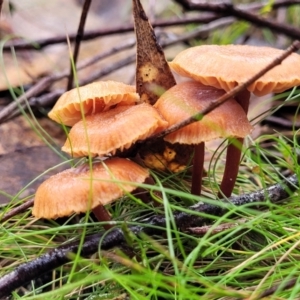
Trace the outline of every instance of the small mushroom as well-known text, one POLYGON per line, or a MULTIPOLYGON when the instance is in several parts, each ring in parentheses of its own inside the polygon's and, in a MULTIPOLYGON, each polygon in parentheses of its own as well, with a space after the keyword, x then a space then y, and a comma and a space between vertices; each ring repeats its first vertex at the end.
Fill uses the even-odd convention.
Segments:
MULTIPOLYGON (((193 79, 203 84, 228 91, 249 79, 270 63, 277 57, 282 54, 282 50, 266 47, 259 47, 243 45, 228 45, 224 46, 212 45, 205 45, 189 48, 179 53, 170 64, 170 67, 179 74, 193 79)), ((295 86, 300 85, 300 55, 293 53, 288 57, 279 65, 275 67, 257 80, 244 91, 239 94, 235 98, 247 114, 250 97, 250 91, 259 96, 265 95, 272 92, 279 93, 295 86)), ((243 143, 243 138, 238 138, 234 142, 229 144, 227 151, 226 165, 222 182, 220 188, 219 196, 230 196, 234 187, 238 172, 241 153, 241 147, 243 143)), ((235 114, 231 116, 235 119, 235 114)))
MULTIPOLYGON (((234 99, 230 99, 204 117, 201 121, 195 122, 176 131, 166 136, 165 140, 171 143, 191 144, 195 145, 192 179, 192 187, 191 192, 196 195, 200 195, 204 160, 204 142, 223 137, 244 137, 249 134, 252 128, 247 119, 247 117, 240 105, 234 99)), ((169 123, 169 127, 188 118, 206 107, 210 101, 217 99, 226 92, 212 87, 207 86, 195 81, 191 81, 178 84, 167 91, 160 97, 154 106, 169 123)))
POLYGON ((100 82, 96 82, 77 88, 75 88, 63 94, 58 100, 48 115, 50 118, 57 122, 68 126, 72 126, 82 119, 82 113, 85 115, 90 115, 105 111, 114 106, 123 105, 133 105, 140 102, 140 97, 136 92, 135 87, 120 82, 110 81, 102 81, 100 82))
POLYGON ((90 209, 95 214, 99 221, 107 221, 106 212, 103 206, 114 201, 123 196, 126 192, 131 192, 136 189, 138 183, 143 183, 149 175, 148 171, 137 164, 129 160, 121 158, 113 158, 100 162, 94 163, 91 170, 88 164, 66 170, 51 177, 41 184, 36 192, 32 213, 35 217, 40 218, 54 219, 65 216, 68 216, 74 213, 86 212, 90 209))
POLYGON ((144 103, 134 106, 120 106, 108 111, 89 116, 87 116, 85 121, 80 121, 73 126, 66 142, 61 149, 75 157, 86 156, 101 156, 111 154, 115 154, 117 150, 123 151, 128 148, 138 140, 142 140, 166 128, 168 124, 151 105, 144 103))

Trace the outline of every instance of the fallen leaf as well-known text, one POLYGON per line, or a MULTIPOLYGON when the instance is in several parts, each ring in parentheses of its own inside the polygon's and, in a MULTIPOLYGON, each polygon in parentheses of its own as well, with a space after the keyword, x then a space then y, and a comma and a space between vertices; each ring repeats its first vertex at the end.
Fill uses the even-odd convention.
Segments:
POLYGON ((38 186, 48 177, 70 167, 67 163, 58 167, 54 167, 63 161, 53 150, 46 146, 35 146, 33 147, 23 148, 0 156, 0 203, 6 203, 10 201, 13 196, 20 192, 19 198, 33 194, 38 186), (48 172, 40 177, 39 176, 49 168, 53 168, 48 172))

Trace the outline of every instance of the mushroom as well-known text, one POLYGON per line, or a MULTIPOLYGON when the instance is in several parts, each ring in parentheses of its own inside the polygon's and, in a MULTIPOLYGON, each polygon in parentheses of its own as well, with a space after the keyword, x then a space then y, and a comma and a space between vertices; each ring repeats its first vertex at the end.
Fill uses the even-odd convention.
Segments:
POLYGON ((52 176, 42 183, 36 191, 32 213, 35 217, 40 218, 54 219, 59 217, 68 216, 74 213, 86 212, 90 209, 95 214, 99 221, 107 221, 106 211, 103 206, 114 201, 122 196, 126 193, 136 189, 138 183, 143 183, 149 175, 148 171, 137 164, 129 160, 121 158, 113 158, 100 162, 94 163, 91 170, 88 164, 82 165, 76 168, 71 168, 52 176))
MULTIPOLYGON (((185 50, 178 54, 170 64, 170 67, 179 74, 193 79, 203 84, 228 91, 240 84, 244 82, 274 60, 277 57, 282 54, 282 50, 266 47, 259 47, 243 45, 228 45, 224 46, 210 45, 204 45, 190 48, 185 50)), ((269 93, 280 93, 292 87, 300 84, 300 55, 293 53, 288 57, 279 65, 275 67, 257 80, 244 91, 238 94, 235 98, 247 114, 249 105, 250 91, 259 96, 265 95, 269 93)), ((227 151, 226 163, 222 183, 221 183, 219 196, 224 196, 229 197, 232 193, 238 172, 239 165, 241 154, 241 147, 243 143, 243 138, 239 138, 229 144, 227 151)))
MULTIPOLYGON (((247 117, 240 105, 234 99, 230 99, 204 117, 201 121, 195 122, 176 131, 166 136, 165 140, 171 143, 194 144, 195 146, 192 177, 192 183, 191 194, 200 195, 201 191, 202 176, 204 161, 204 150, 205 142, 222 137, 244 137, 249 134, 252 128, 247 119, 247 117), (232 113, 236 117, 232 118, 232 113)), ((204 85, 195 81, 189 81, 178 84, 167 91, 160 97, 154 106, 168 122, 170 127, 171 126, 188 118, 206 107, 210 101, 214 100, 222 96, 225 92, 219 89, 204 85)))
POLYGON ((58 100, 48 115, 50 118, 57 122, 68 126, 72 126, 82 119, 82 113, 85 115, 89 115, 108 110, 111 107, 118 105, 132 105, 140 102, 140 97, 136 92, 135 87, 120 82, 110 81, 102 81, 100 82, 96 82, 77 88, 75 88, 63 94, 58 100))
POLYGON ((67 141, 61 149, 75 157, 86 156, 102 156, 110 154, 115 154, 117 150, 123 151, 128 148, 138 140, 142 140, 166 128, 168 124, 151 105, 144 103, 133 106, 120 106, 108 111, 89 116, 87 116, 85 122, 82 120, 75 124, 70 131, 67 141))

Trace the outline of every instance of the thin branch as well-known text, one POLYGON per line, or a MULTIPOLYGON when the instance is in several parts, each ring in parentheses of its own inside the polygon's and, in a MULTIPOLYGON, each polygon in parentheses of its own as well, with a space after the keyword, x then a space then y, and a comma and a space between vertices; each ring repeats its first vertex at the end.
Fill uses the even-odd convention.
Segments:
POLYGON ((200 235, 202 236, 206 234, 208 232, 210 232, 211 235, 224 231, 228 229, 236 227, 243 223, 245 223, 249 220, 245 218, 241 218, 243 219, 234 220, 233 222, 227 223, 222 223, 217 226, 211 225, 206 225, 198 227, 193 227, 187 228, 188 231, 196 235, 200 235))
POLYGON ((293 278, 287 281, 282 282, 279 284, 277 284, 268 289, 267 289, 263 292, 257 297, 252 298, 255 300, 257 300, 262 299, 268 296, 270 296, 274 294, 278 291, 283 291, 289 289, 293 287, 299 282, 299 278, 297 277, 298 278, 293 278))
MULTIPOLYGON (((91 0, 85 0, 82 10, 79 26, 77 32, 75 39, 75 44, 74 48, 73 57, 72 57, 75 69, 76 71, 76 65, 79 53, 81 41, 84 35, 84 28, 89 9, 90 8, 91 0)), ((71 89, 73 85, 73 79, 74 73, 73 75, 72 61, 70 61, 70 72, 67 85, 67 90, 71 89)))
POLYGON ((0 18, 1 16, 2 9, 3 1, 4 0, 0 0, 0 18))
POLYGON ((13 102, 8 105, 1 110, 0 113, 0 124, 4 122, 7 117, 8 116, 13 113, 15 109, 23 104, 29 98, 35 96, 40 93, 49 88, 54 81, 59 80, 57 76, 53 75, 50 75, 43 78, 31 87, 28 91, 23 94, 13 102))
MULTIPOLYGON (((283 183, 277 184, 253 193, 243 195, 236 197, 232 197, 222 201, 216 200, 214 204, 199 203, 188 208, 191 213, 184 212, 180 211, 174 212, 174 220, 177 227, 184 230, 193 226, 201 226, 212 222, 212 218, 203 216, 200 217, 197 213, 206 214, 209 216, 221 216, 234 206, 240 206, 251 203, 258 204, 267 201, 276 203, 289 197, 298 187, 297 175, 292 175, 283 183)), ((76 241, 59 247, 29 262, 22 264, 13 271, 0 278, 0 297, 8 296, 12 291, 43 274, 52 270, 68 262, 69 262, 69 253, 76 253, 79 249, 79 242, 76 241)), ((86 257, 100 250, 107 250, 118 246, 126 241, 123 231, 119 228, 115 228, 107 232, 94 234, 86 237, 80 251, 81 256, 86 257)), ((155 215, 146 219, 140 221, 141 225, 129 226, 129 230, 134 234, 137 235, 143 232, 151 236, 163 233, 165 229, 166 223, 165 215, 155 215)))
MULTIPOLYGON (((236 7, 229 3, 218 4, 202 3, 192 3, 188 0, 173 0, 176 2, 187 10, 197 10, 214 12, 219 14, 223 14, 225 16, 233 16, 239 19, 251 22, 252 25, 269 28, 274 31, 285 35, 294 39, 300 39, 300 30, 296 27, 289 25, 276 22, 256 15, 248 11, 240 9, 236 7)), ((293 4, 300 4, 300 1, 298 1, 293 4)))
MULTIPOLYGON (((11 47, 14 47, 16 50, 41 49, 45 47, 61 43, 67 43, 66 36, 57 36, 55 37, 47 38, 33 41, 29 42, 24 40, 17 40, 8 42, 4 45, 3 50, 6 51, 10 51, 11 47), (38 45, 38 48, 35 46, 38 45)), ((205 24, 220 18, 220 16, 216 15, 208 15, 210 16, 193 17, 189 17, 177 19, 169 20, 163 20, 157 21, 152 24, 153 27, 158 27, 179 26, 194 23, 201 24, 205 24)), ((96 30, 92 30, 86 31, 81 40, 86 41, 104 36, 108 36, 118 34, 126 33, 134 31, 134 26, 132 24, 108 29, 96 30)), ((70 42, 75 42, 76 34, 70 34, 69 37, 70 42)))
MULTIPOLYGON (((172 20, 162 20, 152 23, 152 27, 163 27, 184 25, 194 23, 208 23, 221 17, 216 10, 218 6, 222 6, 222 4, 214 5, 205 3, 205 6, 210 8, 209 11, 216 12, 217 14, 206 16, 194 17, 190 17, 172 20)), ((38 49, 41 49, 47 46, 56 44, 61 43, 66 43, 66 36, 59 36, 57 37, 42 39, 30 42, 26 41, 12 41, 8 43, 3 47, 4 51, 10 51, 10 47, 15 47, 15 49, 23 50, 28 49, 36 49, 36 45, 39 45, 38 49)), ((83 40, 89 40, 103 36, 131 32, 134 30, 132 23, 131 25, 102 30, 96 30, 86 31, 82 39, 83 40)), ((300 0, 277 0, 272 4, 272 8, 276 9, 280 7, 285 7, 300 4, 300 0)), ((259 2, 246 5, 241 4, 236 6, 238 8, 243 11, 247 11, 259 10, 266 4, 259 2)), ((191 9, 191 4, 187 1, 173 0, 187 9, 191 9)), ((76 34, 70 34, 69 38, 72 43, 76 39, 76 34)), ((224 15, 225 11, 219 9, 220 13, 224 15)), ((287 31, 286 33, 287 36, 292 37, 287 31)), ((291 28, 296 29, 295 26, 291 28)))
POLYGON ((265 118, 264 121, 274 123, 280 126, 285 127, 298 129, 300 126, 300 122, 295 120, 292 121, 287 119, 275 116, 269 116, 265 118))
POLYGON ((18 206, 12 209, 7 213, 3 215, 4 216, 0 219, 0 223, 4 222, 8 220, 16 215, 17 215, 24 212, 29 208, 33 206, 34 202, 34 198, 32 198, 30 199, 25 201, 25 202, 18 206))

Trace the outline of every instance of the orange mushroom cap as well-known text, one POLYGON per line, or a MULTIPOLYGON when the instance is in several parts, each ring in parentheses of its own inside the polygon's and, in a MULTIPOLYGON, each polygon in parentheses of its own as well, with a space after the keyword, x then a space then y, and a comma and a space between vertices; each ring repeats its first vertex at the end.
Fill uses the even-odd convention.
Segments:
POLYGON ((56 218, 70 215, 74 213, 86 212, 88 209, 92 209, 100 205, 104 205, 109 203, 124 195, 126 192, 130 192, 136 189, 136 183, 143 183, 149 175, 148 171, 135 163, 126 159, 118 158, 113 158, 102 162, 94 163, 91 171, 88 165, 84 165, 66 170, 51 177, 41 184, 36 192, 32 214, 38 218, 56 218))
POLYGON ((81 108, 84 115, 89 115, 108 110, 111 106, 118 105, 132 105, 139 102, 140 98, 136 91, 135 87, 120 82, 110 81, 102 81, 100 82, 96 82, 77 88, 75 88, 63 94, 58 100, 51 111, 49 112, 48 116, 56 122, 64 124, 68 126, 72 126, 82 119, 81 108))
MULTIPOLYGON (((247 80, 270 63, 277 57, 283 53, 283 50, 267 47, 258 47, 246 45, 205 45, 189 48, 179 53, 170 64, 171 68, 180 75, 188 77, 207 85, 228 91, 247 80)), ((288 57, 279 65, 275 67, 249 86, 248 90, 258 96, 261 96, 272 92, 279 93, 295 86, 300 85, 300 55, 293 53, 288 57)))
MULTIPOLYGON (((196 144, 221 137, 244 137, 251 132, 252 127, 247 119, 247 116, 241 107, 234 99, 230 99, 209 113, 199 122, 195 122, 176 131, 166 136, 165 140, 171 143, 196 144)), ((169 123, 169 127, 188 118, 208 106, 210 102, 222 96, 225 92, 222 90, 207 86, 195 81, 189 81, 178 84, 167 91, 160 97, 154 106, 169 123)))
POLYGON ((138 140, 142 140, 166 128, 168 124, 151 105, 144 103, 134 106, 121 106, 108 111, 86 117, 85 121, 80 121, 74 125, 69 133, 69 137, 61 149, 75 157, 86 156, 101 156, 109 154, 114 154, 118 150, 122 151, 128 148, 138 140))

